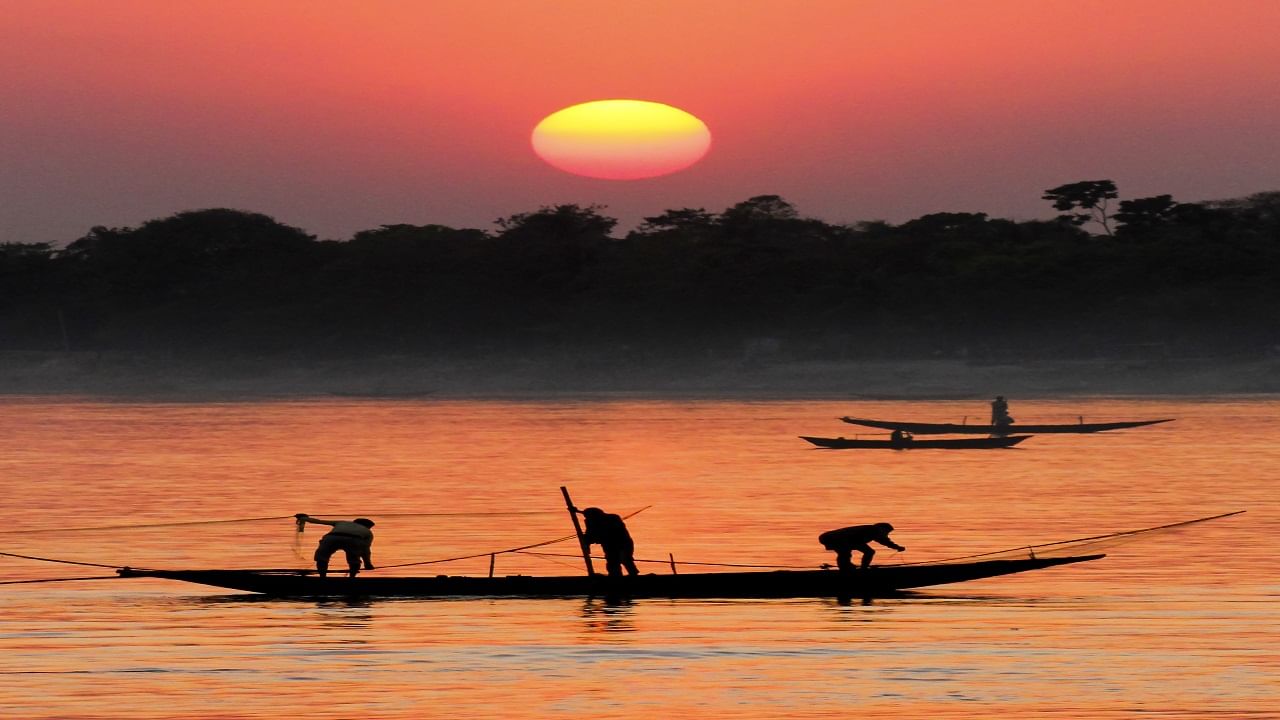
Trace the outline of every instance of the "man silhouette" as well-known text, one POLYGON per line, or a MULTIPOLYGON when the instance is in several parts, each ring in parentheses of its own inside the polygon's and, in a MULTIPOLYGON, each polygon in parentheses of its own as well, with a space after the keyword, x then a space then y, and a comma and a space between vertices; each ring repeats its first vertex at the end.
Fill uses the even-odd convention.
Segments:
POLYGON ((585 520, 585 531, 582 538, 589 544, 600 544, 605 557, 608 576, 612 578, 622 577, 622 569, 626 568, 628 575, 637 575, 638 571, 634 559, 634 543, 620 515, 607 513, 596 507, 590 507, 580 511, 573 507, 573 512, 580 512, 585 520))
POLYGON ((320 539, 314 555, 317 570, 321 578, 326 577, 331 556, 339 550, 343 551, 347 560, 349 576, 353 578, 358 575, 362 559, 366 570, 374 569, 371 562, 371 545, 373 541, 373 534, 371 529, 375 523, 367 518, 357 518, 351 521, 336 521, 313 518, 304 513, 295 514, 300 529, 306 523, 310 523, 330 526, 334 528, 320 539))
POLYGON ((836 552, 837 558, 837 566, 841 572, 852 573, 854 569, 852 562, 852 552, 856 550, 862 553, 860 567, 863 571, 868 568, 875 553, 868 543, 875 542, 898 551, 906 551, 905 547, 897 544, 888 537, 894 528, 891 524, 882 522, 871 525, 852 526, 825 532, 819 536, 819 542, 829 550, 836 552))
POLYGON ((1003 395, 996 397, 991 404, 991 424, 994 426, 1008 425, 1014 422, 1013 418, 1008 414, 1008 404, 1003 395))

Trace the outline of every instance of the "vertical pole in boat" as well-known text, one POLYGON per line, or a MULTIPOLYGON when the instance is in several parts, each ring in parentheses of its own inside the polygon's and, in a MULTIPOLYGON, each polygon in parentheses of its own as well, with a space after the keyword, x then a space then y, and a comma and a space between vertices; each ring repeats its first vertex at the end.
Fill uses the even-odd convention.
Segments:
POLYGON ((496 553, 491 553, 490 556, 489 572, 488 577, 492 578, 494 576, 495 564, 496 553))
POLYGON ((581 549, 588 576, 595 576, 590 554, 590 547, 586 540, 573 505, 566 487, 562 485, 560 488, 573 524, 581 549))
POLYGON ((676 564, 672 553, 669 553, 669 561, 672 573, 674 575, 678 574, 676 564))

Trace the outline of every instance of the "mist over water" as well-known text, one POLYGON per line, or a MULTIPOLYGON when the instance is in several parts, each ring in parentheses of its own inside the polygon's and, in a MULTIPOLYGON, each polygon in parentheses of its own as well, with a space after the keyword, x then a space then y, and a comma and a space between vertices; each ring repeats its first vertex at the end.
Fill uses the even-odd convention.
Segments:
MULTIPOLYGON (((1280 502, 1273 499, 1280 460, 1280 405, 1271 397, 1037 399, 1012 395, 1012 414, 1024 423, 1179 418, 1172 424, 1098 435, 1035 436, 1015 449, 991 451, 822 451, 796 436, 853 436, 863 431, 834 419, 842 415, 945 422, 981 418, 986 408, 970 401, 487 401, 335 398, 279 402, 149 403, 9 398, 0 403, 0 486, 9 502, 0 551, 107 564, 176 568, 303 566, 319 534, 309 527, 296 550, 292 513, 376 519, 376 566, 494 551, 571 533, 557 486, 567 484, 576 502, 626 514, 653 505, 628 521, 646 572, 668 572, 665 559, 814 566, 832 559, 815 541, 819 532, 846 524, 890 520, 905 554, 881 550, 877 562, 920 561, 1150 526, 1243 508, 1245 515, 1109 549, 1103 561, 927 590, 906 598, 845 607, 827 600, 749 601, 447 600, 275 601, 164 581, 130 580, 0 586, 0 706, 6 716, 34 718, 276 718, 287 712, 397 719, 436 716, 543 718, 571 716, 832 717, 866 713, 947 718, 1017 717, 1264 716, 1276 706, 1274 628, 1278 626, 1280 502), (256 522, 110 530, 67 529, 265 517, 256 522)), ((546 548, 569 556, 498 555, 498 574, 577 574, 572 542, 546 548)), ((38 563, 0 557, 0 580, 109 575, 111 570, 38 563)), ((410 569, 415 574, 486 574, 488 558, 410 569)))

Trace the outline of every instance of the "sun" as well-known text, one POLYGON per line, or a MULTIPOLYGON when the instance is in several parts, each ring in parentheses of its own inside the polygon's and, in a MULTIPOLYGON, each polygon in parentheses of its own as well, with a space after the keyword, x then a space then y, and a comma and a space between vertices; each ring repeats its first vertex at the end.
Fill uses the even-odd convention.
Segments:
POLYGON ((688 112, 662 103, 630 99, 611 99, 587 102, 564 108, 545 117, 533 129, 531 141, 535 153, 549 164, 563 171, 588 177, 615 180, 629 180, 656 177, 684 170, 702 159, 710 149, 711 133, 704 122, 688 112))

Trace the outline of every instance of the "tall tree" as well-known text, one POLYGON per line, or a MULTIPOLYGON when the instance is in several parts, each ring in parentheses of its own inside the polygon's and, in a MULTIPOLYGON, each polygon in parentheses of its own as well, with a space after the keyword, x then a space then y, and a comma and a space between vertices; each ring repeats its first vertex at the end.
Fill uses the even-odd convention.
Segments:
POLYGON ((1109 201, 1118 198, 1116 184, 1110 180, 1095 180, 1070 183, 1046 190, 1041 198, 1053 202, 1054 208, 1064 213, 1063 217, 1075 225, 1083 225, 1089 222, 1097 222, 1108 236, 1114 235, 1109 222, 1110 216, 1108 212, 1109 201))

